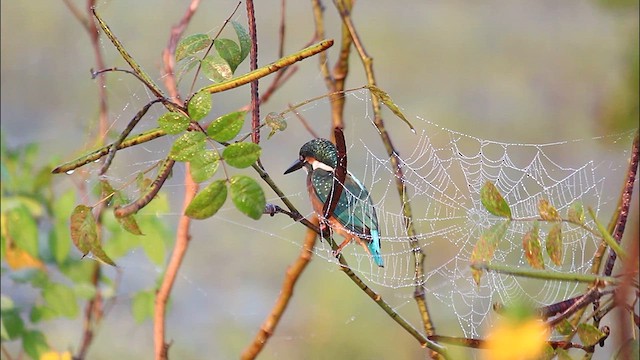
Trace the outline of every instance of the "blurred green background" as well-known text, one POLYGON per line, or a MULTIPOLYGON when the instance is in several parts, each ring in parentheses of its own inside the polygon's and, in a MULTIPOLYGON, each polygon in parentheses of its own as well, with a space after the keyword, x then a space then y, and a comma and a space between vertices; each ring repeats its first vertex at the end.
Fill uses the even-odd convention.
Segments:
MULTIPOLYGON (((638 127, 638 2, 561 1, 415 1, 398 3, 387 1, 357 1, 353 18, 368 52, 373 57, 378 82, 408 114, 417 115, 448 128, 481 138, 514 143, 541 143, 600 136, 638 127)), ((283 217, 269 218, 248 225, 277 236, 249 231, 233 222, 247 223, 230 207, 222 216, 194 224, 193 239, 173 293, 166 338, 174 341, 169 354, 176 359, 235 358, 253 337, 278 295, 285 269, 297 255, 304 230, 283 217)), ((2 139, 9 148, 33 142, 40 144, 42 165, 54 158, 67 161, 91 146, 92 139, 86 134, 95 134, 98 109, 97 83, 90 78, 89 69, 95 67, 93 53, 87 34, 61 1, 3 1, 1 5, 2 63, 2 139)), ((289 308, 262 355, 263 359, 327 358, 346 359, 402 359, 423 357, 424 350, 332 265, 316 257, 302 277, 289 308)), ((97 332, 89 359, 131 359, 152 357, 152 322, 136 325, 130 316, 131 293, 153 286, 159 270, 136 250, 121 261, 122 283, 116 304, 97 332)), ((161 51, 166 45, 170 28, 181 16, 189 1, 107 1, 98 4, 98 11, 138 62, 156 79, 160 78, 161 51)), ((298 123, 290 123, 289 130, 262 145, 276 180, 291 192, 303 191, 302 176, 282 177, 281 173, 297 155, 298 147, 310 137, 298 123)), ((262 109, 262 115, 326 92, 314 57, 299 64, 298 72, 262 109)), ((110 121, 117 132, 150 97, 138 83, 122 75, 108 75, 110 121)), ((277 59, 280 1, 257 1, 256 5, 260 65, 277 59)), ((310 3, 290 0, 286 9, 287 29, 285 54, 297 51, 312 38, 313 22, 310 3)), ((203 2, 186 33, 215 32, 236 5, 234 1, 203 2)), ((51 321, 45 334, 57 350, 77 349, 82 319, 51 321)), ((420 323, 410 289, 375 288, 418 328, 420 323)), ((248 86, 214 98, 214 113, 218 116, 246 105, 248 86)), ((160 215, 173 231, 179 214, 181 169, 177 169, 169 189, 171 209, 160 215)), ((445 306, 433 309, 438 331, 460 335, 457 320, 445 306)), ((320 135, 328 135, 327 115, 319 110, 305 114, 320 135)), ((330 2, 326 3, 328 37, 339 38, 340 23, 330 2)), ((365 83, 359 60, 354 54, 347 87, 358 87, 365 83)), ((102 39, 106 65, 123 67, 124 63, 106 39, 102 39)), ((347 119, 364 118, 362 102, 349 109, 347 119)), ((154 108, 141 128, 150 128, 162 109, 154 108)), ((73 186, 69 176, 55 179, 61 189, 73 186)), ((391 133, 403 140, 407 129, 393 125, 391 133)), ((152 153, 170 144, 165 140, 146 148, 152 153)), ((120 165, 117 170, 126 175, 138 169, 120 165)), ((331 60, 337 59, 337 45, 328 52, 331 60)), ((3 295, 17 289, 2 283, 3 295)), ((235 19, 244 23, 244 4, 235 19)), ((245 72, 248 64, 242 64, 237 73, 245 72)), ((607 195, 617 197, 617 187, 607 195)), ((261 90, 271 82, 261 81, 261 90)))

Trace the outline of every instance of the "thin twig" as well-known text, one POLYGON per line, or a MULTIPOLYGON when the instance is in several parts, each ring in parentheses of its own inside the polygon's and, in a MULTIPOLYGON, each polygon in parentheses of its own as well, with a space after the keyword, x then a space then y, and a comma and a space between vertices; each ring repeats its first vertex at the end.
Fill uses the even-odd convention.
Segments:
MULTIPOLYGON (((261 326, 253 341, 241 354, 241 359, 254 359, 264 347, 276 328, 291 299, 296 284, 312 257, 313 251, 317 236, 316 232, 311 229, 307 229, 304 243, 299 255, 295 262, 287 268, 283 284, 279 296, 270 313, 261 326)), ((316 220, 314 225, 318 225, 316 220)))
MULTIPOLYGON (((413 250, 414 258, 414 278, 416 285, 414 292, 414 298, 418 307, 426 334, 431 335, 435 334, 435 329, 432 323, 427 304, 423 286, 424 282, 424 272, 423 268, 425 257, 424 253, 417 239, 415 229, 411 220, 413 217, 409 198, 405 182, 398 151, 396 150, 386 129, 381 114, 381 109, 380 102, 376 96, 372 96, 372 105, 374 116, 374 123, 379 133, 395 172, 396 185, 401 201, 405 228, 409 237, 410 246, 413 250)), ((335 4, 340 14, 342 20, 349 32, 350 36, 362 62, 366 74, 368 85, 375 86, 376 82, 373 67, 373 60, 367 53, 352 22, 349 12, 345 11, 350 8, 339 0, 335 0, 335 4)), ((438 357, 438 354, 432 352, 431 357, 438 357)), ((431 350, 436 351, 436 349, 430 347, 431 350)))
MULTIPOLYGON (((190 228, 191 220, 184 212, 195 196, 198 190, 198 185, 192 178, 190 170, 190 164, 186 162, 185 167, 184 183, 185 190, 182 209, 176 233, 176 239, 170 260, 155 298, 154 319, 154 352, 156 360, 163 360, 168 359, 168 353, 169 345, 165 339, 166 308, 176 277, 187 250, 190 237, 190 228)), ((165 84, 171 97, 177 101, 181 98, 177 88, 174 69, 175 65, 173 54, 180 38, 198 8, 200 0, 192 0, 190 4, 178 25, 172 27, 170 38, 167 46, 163 51, 163 63, 165 74, 165 84)), ((149 188, 154 189, 155 185, 158 190, 153 190, 140 199, 152 199, 161 187, 173 166, 174 161, 167 159, 159 171, 159 175, 149 188)))
MULTIPOLYGON (((246 0, 246 7, 249 33, 251 38, 250 61, 250 70, 253 71, 258 68, 257 61, 258 51, 256 22, 255 17, 255 12, 253 0, 246 0)), ((251 105, 252 119, 251 123, 252 131, 251 136, 254 143, 258 144, 260 141, 260 134, 259 130, 260 124, 260 101, 258 89, 259 81, 257 79, 251 82, 251 105)))
POLYGON ((164 49, 162 53, 163 67, 164 74, 168 76, 163 77, 164 83, 170 94, 172 101, 177 103, 181 103, 180 95, 177 90, 177 82, 175 76, 175 59, 173 55, 179 41, 199 6, 200 0, 192 0, 179 23, 171 28, 171 32, 167 46, 164 49))
POLYGON ((170 174, 175 161, 167 157, 163 161, 158 171, 156 178, 145 190, 145 192, 136 200, 126 205, 114 209, 115 216, 120 218, 132 215, 147 205, 155 197, 170 174))
MULTIPOLYGON (((616 213, 618 217, 613 234, 612 233, 614 239, 618 244, 620 243, 625 229, 632 198, 633 188, 639 165, 640 155, 639 132, 636 131, 632 146, 627 173, 619 201, 619 204, 616 213)), ((616 251, 610 250, 609 256, 602 275, 608 276, 611 275, 617 256, 616 251)))

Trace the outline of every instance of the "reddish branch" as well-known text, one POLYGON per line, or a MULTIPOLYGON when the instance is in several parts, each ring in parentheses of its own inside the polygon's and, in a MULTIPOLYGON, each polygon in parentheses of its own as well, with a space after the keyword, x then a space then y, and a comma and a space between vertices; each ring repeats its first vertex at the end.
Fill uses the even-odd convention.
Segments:
MULTIPOLYGON (((154 314, 154 351, 156 360, 163 360, 168 358, 168 351, 169 345, 165 339, 166 306, 179 270, 187 250, 190 237, 189 233, 191 220, 187 215, 182 215, 179 221, 176 236, 176 241, 161 284, 156 295, 154 314)), ((175 64, 173 54, 179 40, 198 7, 200 0, 192 0, 189 6, 178 25, 173 26, 168 44, 163 52, 164 70, 166 74, 164 78, 165 84, 170 95, 176 102, 180 101, 174 71, 175 64)), ((191 177, 188 164, 186 164, 185 175, 185 191, 182 214, 195 196, 199 186, 191 177)))
MULTIPOLYGON (((257 69, 257 52, 258 48, 257 41, 257 33, 253 0, 247 0, 246 4, 249 33, 251 38, 250 61, 250 70, 253 71, 257 69)), ((260 110, 259 112, 260 100, 258 90, 258 80, 251 81, 251 86, 252 130, 251 136, 254 143, 258 144, 260 141, 260 110)))
MULTIPOLYGON (((306 233, 304 244, 297 259, 287 270, 280 294, 276 302, 269 315, 265 320, 253 341, 241 354, 241 359, 254 359, 264 347, 273 333, 289 303, 293 294, 294 287, 296 283, 312 257, 314 247, 317 235, 312 229, 308 229, 306 233)), ((317 219, 313 218, 313 224, 317 226, 317 219)))

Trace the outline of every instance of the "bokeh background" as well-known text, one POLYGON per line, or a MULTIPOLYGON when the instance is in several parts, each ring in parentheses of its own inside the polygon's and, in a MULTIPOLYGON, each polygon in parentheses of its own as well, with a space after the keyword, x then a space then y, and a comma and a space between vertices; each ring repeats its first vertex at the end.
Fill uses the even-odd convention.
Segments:
MULTIPOLYGON (((379 86, 386 90, 408 114, 417 115, 454 130, 481 138, 516 143, 544 143, 612 134, 638 126, 638 1, 493 1, 478 2, 458 1, 358 1, 354 9, 354 21, 374 64, 379 86)), ((193 239, 173 293, 167 336, 173 343, 169 354, 176 359, 235 358, 253 337, 278 295, 285 270, 297 255, 304 230, 283 217, 248 224, 279 236, 266 236, 234 222, 247 223, 229 207, 220 218, 199 222, 194 226, 193 239)), ((41 164, 70 159, 90 147, 97 125, 98 91, 88 71, 95 66, 89 38, 62 1, 5 1, 1 2, 2 139, 9 148, 35 142, 41 147, 41 164)), ((318 257, 312 261, 296 289, 294 299, 262 355, 263 359, 325 358, 346 359, 402 359, 423 357, 424 350, 331 264, 318 257)), ((122 283, 116 303, 96 335, 89 359, 131 359, 152 357, 152 322, 137 324, 131 319, 131 293, 152 287, 160 271, 136 250, 122 260, 122 283)), ((161 51, 166 45, 170 28, 181 16, 189 1, 113 1, 99 2, 98 11, 140 64, 156 79, 160 78, 161 51)), ((262 146, 277 181, 291 193, 303 191, 302 176, 283 177, 279 175, 296 156, 299 146, 311 136, 295 121, 287 130, 262 146)), ((263 115, 326 92, 315 58, 300 63, 298 72, 262 109, 263 115)), ((109 110, 113 131, 118 131, 150 97, 141 86, 124 75, 108 77, 109 110)), ((280 1, 257 1, 256 6, 260 65, 277 59, 280 1)), ((289 1, 286 10, 287 27, 285 53, 297 51, 313 37, 313 20, 309 2, 289 1)), ((204 1, 186 33, 205 32, 213 35, 237 3, 233 1, 204 1)), ((57 350, 77 349, 82 319, 52 321, 45 334, 57 350)), ((420 326, 411 289, 375 288, 416 326, 420 326)), ((247 103, 248 86, 214 98, 215 117, 234 110, 247 103)), ((171 210, 160 215, 169 229, 174 229, 179 210, 181 171, 178 167, 168 188, 171 210)), ((436 326, 445 333, 460 335, 456 317, 436 307, 436 326)), ((329 128, 327 112, 320 109, 304 113, 317 132, 327 137, 329 128)), ((328 37, 339 38, 340 23, 330 3, 326 3, 328 37)), ((357 87, 366 83, 357 58, 353 55, 348 87, 357 87)), ((103 39, 103 50, 107 66, 124 66, 117 52, 103 39)), ((356 125, 364 107, 360 102, 346 114, 356 125)), ((169 142, 161 141, 146 148, 156 159, 169 142)), ((56 181, 61 190, 74 186, 71 177, 60 176, 56 181)), ((136 170, 116 162, 115 170, 124 176, 136 170)), ((162 112, 158 107, 149 113, 147 129, 162 112)), ((402 140, 406 129, 393 125, 391 132, 402 140)), ((3 281, 2 293, 18 291, 3 281)), ((622 154, 624 144, 606 144, 622 154)), ((243 4, 235 20, 245 20, 243 4)), ((336 60, 336 46, 328 52, 331 60, 336 60)), ((132 154, 133 163, 147 161, 132 154)), ((618 189, 612 188, 608 196, 616 197, 618 189)), ((242 64, 237 73, 246 72, 247 64, 242 64)))

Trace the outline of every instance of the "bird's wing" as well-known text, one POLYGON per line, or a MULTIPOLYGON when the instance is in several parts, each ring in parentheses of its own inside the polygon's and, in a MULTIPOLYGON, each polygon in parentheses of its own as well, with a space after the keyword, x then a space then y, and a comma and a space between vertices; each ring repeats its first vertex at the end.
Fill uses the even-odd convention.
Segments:
MULTIPOLYGON (((333 213, 340 223, 348 230, 360 235, 366 235, 367 240, 370 240, 371 234, 371 230, 378 230, 378 222, 371 198, 367 190, 352 174, 348 173, 345 180, 345 184, 339 201, 333 213)), ((321 169, 317 169, 313 171, 311 179, 317 196, 322 203, 326 202, 327 198, 333 193, 332 187, 333 181, 333 173, 321 169)))

